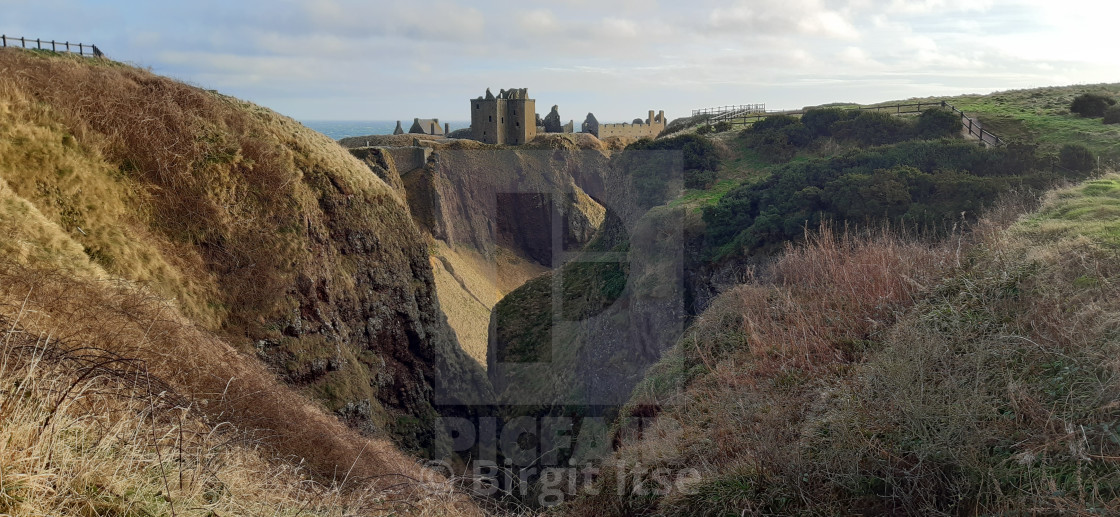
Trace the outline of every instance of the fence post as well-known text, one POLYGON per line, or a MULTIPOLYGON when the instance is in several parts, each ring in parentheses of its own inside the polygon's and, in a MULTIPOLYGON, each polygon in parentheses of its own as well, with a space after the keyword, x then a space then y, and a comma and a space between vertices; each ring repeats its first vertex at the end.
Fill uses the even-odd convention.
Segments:
POLYGON ((68 41, 65 43, 66 47, 66 52, 70 52, 70 45, 68 41))
POLYGON ((20 38, 21 42, 21 46, 22 48, 26 48, 26 42, 24 37, 22 37, 20 38))
POLYGON ((1 40, 3 44, 3 48, 7 46, 6 35, 0 35, 0 42, 1 40))
POLYGON ((79 43, 79 53, 80 55, 84 55, 83 50, 83 44, 79 43))
POLYGON ((51 42, 52 50, 52 52, 56 52, 57 51, 56 47, 56 43, 53 39, 51 42))
POLYGON ((41 40, 37 38, 36 41, 37 45, 37 49, 41 50, 42 49, 41 40))

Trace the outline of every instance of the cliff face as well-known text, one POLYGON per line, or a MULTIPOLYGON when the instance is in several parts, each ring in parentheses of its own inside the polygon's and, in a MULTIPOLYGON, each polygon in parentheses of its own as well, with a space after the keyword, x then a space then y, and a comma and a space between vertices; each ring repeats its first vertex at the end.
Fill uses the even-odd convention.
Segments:
MULTIPOLYGON (((109 276, 144 285, 163 298, 173 299, 186 317, 245 353, 263 358, 281 377, 369 434, 391 434, 407 446, 420 447, 430 441, 424 423, 434 418, 435 378, 443 376, 462 394, 487 392, 483 371, 461 351, 440 310, 427 247, 399 191, 329 139, 267 109, 114 63, 0 51, 0 68, 17 71, 0 78, 0 173, 13 194, 57 226, 59 233, 42 246, 6 247, 3 260, 45 263, 62 250, 81 250, 81 261, 109 276)), ((387 160, 367 156, 392 181, 387 160)))
POLYGON ((586 184, 595 195, 602 195, 603 178, 609 167, 609 154, 591 141, 582 142, 556 137, 543 137, 530 146, 508 149, 466 141, 407 141, 400 138, 371 136, 344 140, 343 144, 357 144, 364 147, 350 149, 374 170, 384 170, 384 160, 373 160, 366 157, 396 154, 413 155, 407 148, 417 143, 430 150, 426 163, 408 170, 390 166, 390 176, 399 173, 414 220, 432 237, 431 260, 441 304, 464 349, 482 365, 486 365, 487 329, 492 308, 502 297, 532 278, 563 262, 564 253, 579 250, 588 242, 603 222, 606 210, 583 189, 586 184))

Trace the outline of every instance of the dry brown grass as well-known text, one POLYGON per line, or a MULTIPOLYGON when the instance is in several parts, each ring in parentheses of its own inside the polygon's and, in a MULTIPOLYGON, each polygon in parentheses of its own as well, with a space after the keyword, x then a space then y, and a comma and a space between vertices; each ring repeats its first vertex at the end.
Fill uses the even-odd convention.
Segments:
MULTIPOLYGON (((234 334, 261 328, 259 318, 291 309, 282 303, 298 272, 314 262, 300 229, 328 235, 327 223, 318 211, 318 182, 349 196, 361 193, 372 203, 400 203, 394 192, 330 140, 272 112, 235 99, 199 89, 131 67, 106 62, 98 67, 77 58, 40 56, 13 48, 0 51, 0 69, 9 70, 0 89, 0 111, 5 114, 0 143, 0 171, 16 194, 32 202, 112 274, 149 284, 162 296, 177 299, 187 316, 215 330, 224 329, 234 334)), ((394 225, 388 218, 371 224, 394 225)))
MULTIPOLYGON (((137 362, 199 420, 191 424, 194 435, 232 427, 253 446, 216 451, 211 462, 248 454, 246 479, 247 486, 274 487, 278 493, 260 497, 318 505, 308 494, 338 492, 337 505, 326 514, 348 512, 347 501, 382 501, 390 510, 471 514, 473 506, 452 495, 430 498, 423 479, 429 474, 386 440, 364 437, 281 383, 254 359, 236 351, 253 338, 279 336, 282 322, 298 312, 297 279, 328 286, 331 298, 344 312, 393 303, 401 291, 427 297, 422 272, 412 271, 414 255, 423 255, 420 243, 388 243, 348 255, 339 249, 359 239, 418 236, 398 195, 332 141, 268 110, 123 65, 0 49, 0 227, 8 238, 0 246, 0 316, 28 335, 137 362), (357 287, 358 270, 370 271, 364 261, 376 263, 384 291, 357 287)), ((126 385, 108 394, 106 401, 72 406, 66 420, 79 435, 87 422, 108 441, 127 432, 144 437, 153 421, 144 393, 126 385)), ((95 469, 143 470, 151 476, 151 456, 162 449, 139 443, 130 456, 112 456, 95 469)), ((40 461, 36 451, 3 466, 25 477, 57 480, 69 476, 40 461)), ((38 417, 44 410, 33 397, 5 398, 3 410, 38 417)), ((55 382, 87 389, 74 372, 59 365, 55 382)), ((52 498, 86 498, 68 485, 51 484, 52 498)), ((160 421, 153 435, 162 443, 173 424, 160 421)), ((193 501, 197 494, 171 491, 171 500, 193 501)), ((91 461, 95 450, 78 450, 74 461, 91 461)), ((56 513, 83 513, 60 502, 56 513)), ((34 450, 49 454, 59 439, 34 450)), ((114 488, 105 497, 132 497, 114 488)), ((363 369, 335 373, 361 376, 363 369)), ((369 374, 357 380, 370 389, 369 374)), ((229 510, 221 515, 261 512, 229 510)), ((214 445, 198 441, 199 452, 214 445)))
POLYGON ((634 396, 633 415, 660 408, 657 424, 621 427, 622 447, 615 456, 626 468, 698 468, 702 477, 691 492, 656 498, 617 495, 615 466, 603 475, 601 487, 608 496, 589 498, 572 507, 583 515, 651 513, 670 515, 754 514, 905 514, 910 515, 1111 514, 1120 509, 1120 403, 1120 365, 1116 337, 1120 331, 1120 257, 1101 228, 1110 223, 1110 200, 1095 205, 1093 197, 1113 192, 1111 182, 1092 181, 1048 195, 1035 213, 1022 215, 1038 205, 1030 197, 1011 195, 979 222, 973 233, 933 246, 890 238, 887 234, 846 237, 824 232, 781 257, 766 276, 774 285, 752 282, 720 296, 668 358, 655 368, 634 396), (1062 232, 1050 230, 1059 217, 1062 232))
MULTIPOLYGON (((826 380, 850 370, 852 362, 861 360, 871 345, 919 296, 954 266, 955 248, 950 244, 931 244, 898 236, 887 230, 865 232, 837 231, 825 225, 799 245, 792 245, 761 275, 769 281, 753 280, 721 295, 694 323, 673 352, 652 369, 635 393, 630 409, 635 416, 652 407, 660 409, 657 427, 640 431, 635 421, 623 422, 620 432, 625 445, 616 458, 629 468, 697 468, 706 483, 699 499, 675 494, 667 498, 660 511, 672 514, 766 513, 780 510, 774 501, 794 498, 800 466, 809 461, 798 448, 806 420, 813 414, 826 380), (751 495, 723 489, 719 483, 728 477, 756 489, 751 495), (682 431, 665 432, 674 426, 682 431)), ((615 516, 653 510, 654 499, 598 497, 576 507, 577 512, 607 504, 615 516)), ((615 494, 615 465, 604 476, 604 493, 615 494)))
POLYGON ((270 374, 217 339, 185 322, 168 304, 144 290, 125 283, 103 280, 87 280, 4 262, 0 266, 0 315, 5 327, 3 412, 8 454, 2 468, 14 495, 11 504, 59 505, 62 514, 75 514, 73 504, 91 504, 90 497, 105 499, 105 504, 201 504, 208 509, 217 503, 200 503, 215 486, 235 486, 219 497, 228 508, 258 504, 263 514, 270 503, 293 510, 317 505, 340 514, 352 505, 395 512, 415 508, 436 514, 470 512, 471 505, 442 488, 443 496, 432 497, 432 489, 439 491, 440 477, 425 471, 386 441, 364 438, 278 382, 270 374), (57 449, 72 463, 46 462, 57 449), (183 475, 185 484, 168 492, 169 479, 183 475), (79 444, 92 440, 95 444, 86 450, 79 444), (304 467, 285 466, 292 458, 304 467), (161 489, 169 498, 155 497, 161 489))

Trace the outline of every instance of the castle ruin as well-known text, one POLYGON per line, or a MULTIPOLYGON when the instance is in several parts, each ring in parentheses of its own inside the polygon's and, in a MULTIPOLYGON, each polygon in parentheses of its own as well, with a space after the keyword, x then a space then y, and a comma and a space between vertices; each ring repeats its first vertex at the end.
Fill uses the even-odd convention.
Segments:
POLYGON ((654 110, 649 110, 648 117, 645 122, 635 121, 634 123, 598 124, 598 130, 596 136, 601 139, 612 137, 618 137, 630 139, 651 138, 655 138, 665 129, 666 121, 664 111, 660 111, 655 115, 654 110))
MULTIPOLYGON (((521 145, 530 141, 540 132, 569 133, 574 132, 574 120, 562 126, 559 122, 558 106, 554 106, 548 116, 543 120, 536 114, 535 100, 528 97, 527 88, 503 90, 495 97, 488 88, 485 95, 471 100, 471 127, 472 139, 489 144, 521 145)), ((589 120, 595 123, 584 122, 582 131, 593 134, 599 138, 618 137, 627 139, 655 138, 665 129, 667 122, 664 111, 655 112, 651 109, 646 120, 637 119, 632 123, 599 124, 589 112, 589 120)))
POLYGON ((474 139, 485 143, 496 144, 521 145, 535 138, 537 133, 535 100, 528 97, 527 88, 501 90, 496 98, 487 88, 485 95, 471 101, 471 127, 474 139))

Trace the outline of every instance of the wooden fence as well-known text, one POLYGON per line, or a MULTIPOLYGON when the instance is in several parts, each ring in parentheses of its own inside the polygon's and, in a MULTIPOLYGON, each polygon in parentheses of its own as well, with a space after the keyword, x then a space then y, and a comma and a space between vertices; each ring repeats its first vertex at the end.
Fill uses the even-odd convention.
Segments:
POLYGON ((741 113, 762 112, 766 112, 765 104, 749 104, 745 105, 732 105, 692 110, 692 116, 704 115, 719 116, 725 115, 731 113, 741 113))
POLYGON ((13 47, 30 48, 40 50, 50 50, 54 52, 62 52, 77 53, 81 56, 100 57, 104 56, 96 46, 91 44, 49 41, 38 39, 32 39, 21 37, 17 38, 4 35, 0 35, 0 47, 13 47), (18 40, 19 44, 15 44, 18 40))
MULTIPOLYGON (((938 101, 876 106, 862 106, 840 107, 842 109, 883 112, 898 116, 912 114, 920 114, 923 110, 938 107, 947 108, 960 116, 965 131, 971 136, 976 138, 985 145, 1000 146, 1005 143, 1000 137, 984 129, 980 122, 969 117, 960 110, 944 101, 938 101)), ((770 116, 780 115, 799 116, 804 114, 804 110, 765 111, 764 105, 742 105, 717 108, 709 108, 702 110, 693 110, 694 116, 703 114, 709 115, 708 124, 713 124, 717 122, 728 122, 734 125, 746 126, 770 116), (756 110, 744 109, 753 106, 762 106, 763 110, 756 110)))

